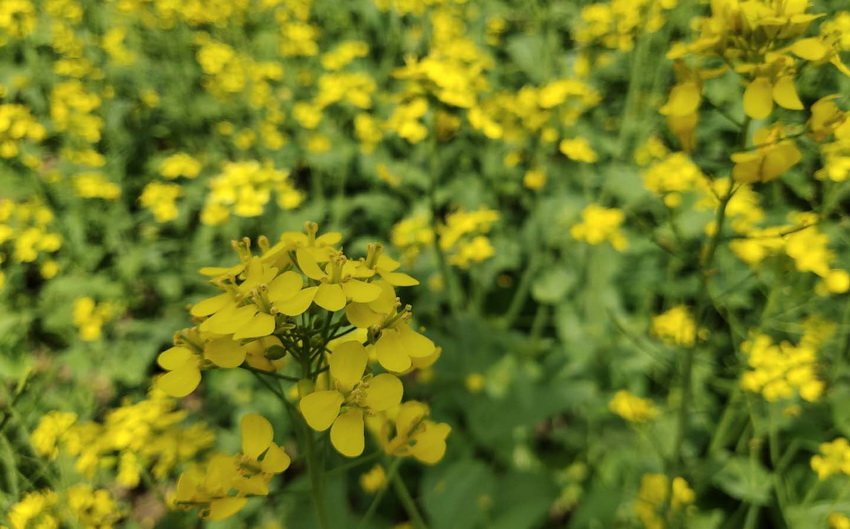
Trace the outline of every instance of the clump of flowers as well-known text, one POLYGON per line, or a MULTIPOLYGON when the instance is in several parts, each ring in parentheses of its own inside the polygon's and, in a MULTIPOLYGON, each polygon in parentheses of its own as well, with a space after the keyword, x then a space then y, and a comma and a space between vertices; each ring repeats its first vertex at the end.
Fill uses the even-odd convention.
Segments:
POLYGON ((60 492, 49 489, 44 489, 28 493, 18 502, 12 505, 7 514, 12 529, 41 528, 50 528, 68 526, 79 527, 83 529, 109 529, 115 526, 125 515, 107 489, 96 489, 87 484, 75 484, 60 492))
POLYGON ((96 303, 96 301, 88 296, 84 296, 76 299, 73 306, 72 317, 75 326, 78 328, 81 339, 85 341, 92 341, 100 338, 103 325, 115 317, 116 307, 111 302, 96 303))
POLYGON ((18 202, 7 199, 0 199, 0 288, 4 286, 6 274, 4 269, 15 263, 32 263, 41 262, 41 275, 48 280, 58 272, 58 266, 51 256, 62 247, 62 238, 53 229, 54 215, 51 209, 43 205, 40 201, 33 199, 18 202), (10 259, 3 259, 7 254, 10 259))
POLYGON ((635 505, 635 511, 646 529, 665 529, 671 522, 684 519, 687 515, 686 507, 695 502, 695 494, 685 479, 681 477, 674 477, 671 488, 669 478, 664 474, 645 474, 641 481, 641 485, 635 505))
POLYGON ((165 479, 179 465, 192 460, 214 442, 214 435, 203 423, 185 424, 188 412, 176 409, 176 401, 157 392, 152 392, 148 399, 135 403, 127 400, 120 407, 109 410, 102 421, 80 421, 74 413, 54 411, 43 416, 31 436, 33 446, 40 455, 51 458, 66 454, 75 459, 75 470, 91 479, 98 469, 109 468, 115 470, 115 479, 122 487, 133 488, 139 484, 141 475, 148 472, 158 479, 165 479))
POLYGON ((653 317, 650 330, 651 334, 659 338, 665 343, 669 345, 678 345, 686 347, 690 347, 694 345, 697 337, 697 325, 688 307, 682 305, 678 305, 671 308, 663 313, 653 317))
POLYGON ((221 173, 210 180, 206 203, 201 214, 201 220, 206 224, 217 225, 226 221, 231 214, 243 217, 253 217, 261 215, 273 192, 277 195, 277 205, 284 209, 293 209, 303 202, 303 194, 295 189, 289 179, 289 172, 275 169, 270 162, 260 163, 256 161, 229 162, 224 165, 221 173))
POLYGON ((626 390, 618 390, 609 402, 609 407, 610 411, 630 422, 635 423, 642 423, 650 421, 654 419, 658 416, 659 412, 651 400, 638 397, 626 390))
POLYGON ((809 343, 802 341, 796 346, 786 341, 775 344, 769 335, 757 334, 742 344, 742 350, 746 355, 750 369, 741 376, 741 386, 746 390, 761 394, 769 402, 792 398, 797 395, 808 401, 818 401, 824 390, 824 384, 817 376, 817 350, 809 343))
POLYGON ((499 218, 499 213, 494 210, 482 207, 474 211, 457 211, 447 215, 445 222, 438 227, 439 243, 441 249, 449 255, 449 262, 461 268, 468 268, 471 263, 481 262, 493 256, 495 251, 487 235, 499 218))
MULTIPOLYGON (((434 343, 412 326, 412 307, 401 303, 394 288, 419 284, 414 278, 397 270, 401 264, 384 254, 382 245, 370 244, 365 258, 350 259, 337 246, 342 236, 335 232, 318 235, 318 225, 307 222, 304 232, 285 232, 274 245, 263 236, 257 240, 257 253, 249 239, 232 243, 241 261, 233 266, 201 269, 222 293, 198 302, 190 309, 198 324, 175 334, 174 346, 159 355, 158 362, 165 372, 157 377, 155 385, 169 395, 182 398, 196 389, 205 370, 243 368, 274 387, 282 380, 291 380, 298 396, 297 406, 290 403, 283 388, 275 392, 285 406, 298 415, 308 429, 299 439, 305 443, 314 492, 321 494, 321 465, 312 431, 330 430, 330 444, 345 457, 358 457, 366 447, 366 419, 395 416, 395 434, 382 428, 377 436, 387 454, 397 457, 411 456, 432 465, 443 457, 448 425, 427 420, 427 407, 414 401, 402 403, 404 389, 399 375, 430 366, 441 353, 434 343)), ((193 470, 178 483, 178 502, 202 508, 202 515, 217 519, 226 518, 243 507, 248 496, 266 494, 269 476, 284 470, 273 444, 271 428, 263 418, 251 418, 248 427, 243 420, 243 456, 214 457, 205 469, 193 470), (270 457, 258 458, 267 448, 273 462, 268 470, 263 466, 270 457), (263 442, 249 448, 244 445, 258 438, 263 442), (214 475, 226 477, 215 482, 205 477, 214 475)))
POLYGON ((623 251, 628 247, 628 242, 620 228, 625 219, 625 214, 622 210, 614 208, 607 208, 594 204, 590 204, 581 212, 582 222, 571 226, 570 235, 575 239, 593 245, 597 245, 608 242, 618 251, 623 251))
POLYGON ((817 474, 819 479, 823 480, 833 475, 842 474, 850 476, 850 441, 842 437, 829 442, 823 443, 819 446, 819 453, 811 458, 811 467, 817 474))

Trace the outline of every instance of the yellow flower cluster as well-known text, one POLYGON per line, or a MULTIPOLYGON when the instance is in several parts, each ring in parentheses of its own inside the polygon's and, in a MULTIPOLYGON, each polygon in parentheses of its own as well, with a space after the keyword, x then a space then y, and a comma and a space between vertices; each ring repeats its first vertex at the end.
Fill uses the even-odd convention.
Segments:
POLYGON ((197 177, 203 167, 200 161, 188 154, 183 152, 179 152, 169 156, 162 161, 160 168, 160 174, 167 179, 175 179, 180 177, 191 178, 197 177))
POLYGON ((178 216, 178 209, 175 201, 183 194, 182 188, 179 184, 169 183, 151 182, 145 186, 139 198, 140 204, 152 212, 156 221, 161 223, 172 220, 178 216))
POLYGON ((214 434, 202 423, 183 425, 187 415, 185 411, 175 411, 176 401, 154 392, 145 400, 135 403, 126 400, 120 407, 108 411, 102 422, 79 422, 75 413, 50 412, 43 417, 30 438, 39 455, 54 458, 62 452, 76 458, 75 469, 90 480, 98 469, 115 468, 117 482, 124 487, 133 488, 139 484, 141 474, 149 472, 157 479, 164 479, 180 464, 193 460, 201 452, 213 444, 214 434))
POLYGON ((663 313, 653 317, 650 330, 651 334, 659 338, 665 343, 669 345, 678 345, 686 347, 692 347, 695 343, 697 336, 697 325, 688 307, 682 305, 678 305, 671 308, 663 313))
POLYGON ((743 389, 760 394, 769 402, 793 398, 797 394, 807 401, 817 401, 824 391, 824 384, 817 376, 817 354, 815 346, 805 338, 796 346, 786 341, 775 344, 769 335, 757 334, 742 344, 742 351, 746 354, 749 369, 742 374, 740 384, 743 389))
POLYGON ((176 505, 188 508, 199 508, 201 517, 216 521, 227 518, 242 510, 251 496, 267 496, 270 492, 268 486, 274 476, 283 472, 289 467, 291 460, 282 447, 274 443, 274 432, 272 426, 267 419, 257 414, 247 414, 241 418, 242 452, 234 455, 218 453, 211 456, 204 466, 198 465, 183 473, 179 478, 173 500, 176 505))
POLYGON ((294 188, 289 179, 289 171, 275 169, 271 162, 245 161, 247 162, 225 162, 221 173, 211 179, 209 183, 209 192, 201 217, 203 223, 213 225, 221 224, 227 220, 231 213, 243 217, 254 217, 262 214, 265 206, 269 201, 272 192, 276 193, 278 206, 284 209, 293 209, 303 201, 303 194, 294 188))
POLYGON ((104 124, 103 119, 92 113, 101 106, 101 98, 97 95, 87 91, 85 86, 80 80, 67 80, 55 85, 50 96, 50 113, 51 119, 57 131, 67 133, 69 136, 79 138, 89 143, 94 143, 100 140, 104 124))
POLYGON ((651 400, 638 397, 626 390, 618 390, 609 402, 609 410, 617 415, 630 422, 635 423, 642 423, 650 421, 658 417, 659 411, 654 405, 651 400))
POLYGON ((430 215, 426 213, 417 213, 401 220, 393 226, 390 237, 392 244, 401 251, 403 257, 406 262, 412 262, 419 254, 424 249, 431 246, 434 240, 434 232, 431 225, 430 215))
POLYGON ((383 466, 376 463, 368 472, 361 474, 359 481, 362 489, 369 494, 374 494, 384 487, 387 481, 386 473, 383 466))
POLYGON ((81 339, 85 341, 92 341, 100 338, 103 325, 115 317, 116 308, 112 303, 106 302, 98 304, 90 297, 84 296, 76 299, 73 306, 72 317, 74 324, 79 330, 81 339))
POLYGON ((6 44, 11 40, 20 40, 25 38, 33 32, 37 24, 37 18, 36 9, 33 3, 29 0, 6 0, 0 13, 0 47, 6 44))
MULTIPOLYGON (((125 516, 108 490, 94 488, 86 484, 77 484, 69 487, 61 493, 48 489, 27 493, 21 500, 10 507, 7 516, 11 525, 8 529, 50 529, 68 526, 83 529, 112 529, 125 516)), ((4 525, 0 529, 7 529, 4 525)))
POLYGON ((641 34, 654 33, 666 23, 665 12, 678 6, 678 0, 613 0, 609 2, 600 2, 587 5, 582 9, 580 23, 574 34, 575 41, 585 46, 597 43, 606 48, 627 51, 633 49, 636 37, 641 34))
POLYGON ((39 142, 46 136, 46 130, 32 115, 29 109, 25 106, 17 104, 0 104, 0 158, 11 158, 17 156, 21 150, 20 145, 25 141, 39 142))
POLYGON ((471 263, 477 263, 491 258, 495 253, 487 234, 499 219, 499 211, 483 207, 473 211, 458 211, 448 214, 444 223, 438 226, 439 242, 441 249, 449 254, 449 262, 461 268, 468 268, 471 263))
POLYGON ((667 507, 670 490, 670 482, 668 476, 661 474, 645 474, 641 481, 641 485, 635 505, 635 511, 646 529, 666 529, 670 523, 687 515, 686 507, 695 502, 695 494, 685 479, 680 477, 674 477, 672 484, 672 497, 669 502, 669 510, 667 507))
MULTIPOLYGON (((34 199, 18 202, 7 199, 0 199, 0 251, 0 265, 4 262, 3 254, 7 252, 3 247, 7 242, 11 243, 10 253, 13 261, 23 263, 35 262, 41 253, 48 254, 55 253, 61 246, 63 239, 56 233, 49 230, 54 220, 54 216, 51 210, 34 199)), ((53 277, 57 269, 57 265, 51 260, 46 260, 42 266, 42 275, 46 278, 53 277)))
POLYGON ((595 163, 598 159, 598 155, 592 148, 589 142, 583 137, 562 140, 559 145, 559 150, 571 160, 587 163, 595 163))
MULTIPOLYGON (((808 13, 811 1, 782 2, 771 0, 754 0, 743 2, 736 0, 718 0, 711 2, 711 15, 697 20, 699 37, 691 43, 675 43, 670 50, 667 57, 677 60, 676 71, 677 82, 671 91, 667 103, 660 111, 667 116, 670 128, 678 137, 684 149, 690 151, 695 147, 694 130, 698 122, 704 81, 724 75, 729 68, 742 79, 746 87, 742 95, 743 110, 748 119, 762 120, 772 116, 775 106, 794 111, 805 110, 797 93, 796 80, 799 73, 805 66, 817 66, 830 63, 850 77, 850 70, 841 61, 839 53, 843 48, 843 39, 828 20, 824 21, 825 31, 814 37, 804 37, 812 21, 822 16, 808 13), (720 68, 701 67, 720 57, 726 65, 720 68), (697 66, 691 68, 684 63, 688 59, 697 66)), ((732 176, 742 182, 764 182, 777 178, 800 161, 801 155, 794 140, 779 122, 756 131, 754 149, 733 154, 732 161, 736 163, 732 176)))
POLYGON ((446 439, 451 431, 451 427, 445 423, 437 423, 426 418, 430 415, 430 410, 426 404, 416 401, 408 401, 389 410, 384 414, 370 419, 370 428, 376 432, 385 452, 389 455, 397 457, 412 457, 425 464, 435 464, 442 459, 446 451, 446 439))
POLYGON ((73 186, 75 194, 82 198, 101 199, 113 201, 119 198, 122 190, 120 185, 110 181, 103 173, 97 172, 85 172, 74 175, 73 180, 73 186))
POLYGON ((790 224, 760 229, 756 228, 749 230, 744 238, 730 242, 730 249, 743 260, 751 265, 757 265, 770 256, 783 253, 792 259, 797 270, 801 272, 812 272, 822 279, 817 288, 820 294, 841 294, 850 290, 850 274, 844 269, 833 269, 832 265, 836 259, 834 252, 829 248, 829 237, 817 229, 818 216, 812 212, 801 213, 797 212, 789 215, 790 224))
POLYGON ((696 189, 705 184, 706 178, 699 168, 685 152, 675 152, 651 164, 642 174, 644 186, 650 191, 662 198, 665 204, 669 207, 674 208, 680 205, 682 201, 682 194, 696 189))
POLYGON ((824 480, 833 475, 841 474, 850 475, 850 442, 845 438, 838 438, 830 442, 822 443, 819 447, 819 453, 811 458, 811 467, 817 473, 820 480, 824 480))
POLYGON ((625 219, 625 214, 622 210, 614 208, 607 208, 594 204, 590 204, 581 212, 582 222, 574 225, 570 228, 570 234, 572 238, 593 245, 598 245, 608 241, 617 251, 624 251, 628 246, 628 242, 620 228, 625 219))
MULTIPOLYGON (((245 362, 250 369, 273 373, 290 361, 302 367, 299 408, 307 424, 316 431, 330 430, 330 442, 339 453, 351 458, 363 453, 365 420, 400 405, 404 387, 397 375, 432 365, 441 352, 432 341, 411 327, 411 306, 402 306, 395 293, 395 287, 417 285, 418 280, 396 271, 401 264, 384 254, 381 245, 369 245, 367 257, 352 261, 336 248, 342 236, 334 231, 317 237, 318 225, 307 223, 305 232, 285 232, 274 246, 264 237, 258 241, 261 255, 254 254, 249 240, 233 244, 242 262, 232 267, 202 269, 224 293, 195 303, 190 312, 200 321, 197 326, 177 333, 174 347, 160 354, 157 362, 167 372, 157 378, 156 385, 171 396, 181 397, 193 392, 201 380, 201 371, 216 368, 237 368, 245 362), (376 374, 368 362, 373 357, 386 372, 376 374), (334 334, 344 323, 351 326, 347 331, 334 334), (356 329, 363 330, 336 341, 356 329)), ((414 456, 431 463, 442 457, 439 442, 435 448, 432 438, 449 431, 421 418, 427 413, 421 411, 418 421, 397 432, 400 447, 409 447, 414 456), (417 445, 417 435, 429 440, 417 445)))

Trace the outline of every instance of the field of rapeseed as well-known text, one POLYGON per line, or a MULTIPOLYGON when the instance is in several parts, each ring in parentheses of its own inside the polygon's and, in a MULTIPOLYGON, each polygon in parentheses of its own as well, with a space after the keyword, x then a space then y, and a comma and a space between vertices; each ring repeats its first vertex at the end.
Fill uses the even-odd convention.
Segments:
POLYGON ((0 0, 0 529, 220 528, 295 529, 850 529, 850 5, 839 0, 0 0))

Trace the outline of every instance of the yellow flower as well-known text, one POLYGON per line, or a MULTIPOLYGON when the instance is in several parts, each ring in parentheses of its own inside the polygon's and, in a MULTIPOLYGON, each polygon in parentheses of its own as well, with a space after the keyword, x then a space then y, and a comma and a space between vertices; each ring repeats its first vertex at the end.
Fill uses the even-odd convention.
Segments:
POLYGON ((397 405, 402 398, 403 388, 400 380, 392 374, 381 374, 374 376, 366 374, 368 354, 365 348, 356 341, 348 341, 337 346, 329 358, 330 374, 333 389, 313 392, 302 398, 299 407, 309 427, 321 432, 331 427, 330 440, 336 450, 347 457, 355 457, 361 455, 365 447, 364 428, 364 412, 369 414, 383 411, 397 405))
POLYGON ((768 128, 759 129, 754 135, 754 148, 749 151, 735 153, 730 157, 735 164, 732 175, 736 181, 744 183, 768 182, 777 178, 801 161, 802 155, 796 145, 795 141, 786 137, 784 128, 780 123, 768 128))
POLYGON ((375 464, 368 472, 361 474, 359 481, 361 486, 365 492, 372 494, 375 493, 386 485, 386 473, 384 469, 380 464, 375 464))
POLYGON ((80 297, 75 300, 73 308, 73 322, 79 328, 80 336, 84 341, 92 341, 98 339, 101 335, 102 326, 114 316, 114 306, 109 303, 96 304, 92 298, 88 297, 80 297))
POLYGON ((626 249, 628 245, 626 238, 620 230, 620 226, 625 219, 624 211, 613 208, 605 208, 591 203, 582 212, 582 222, 571 227, 570 232, 571 237, 577 240, 586 242, 592 245, 597 245, 609 241, 616 250, 621 251, 626 249))
POLYGON ((758 334, 742 344, 742 350, 746 354, 750 370, 745 371, 741 378, 740 385, 746 390, 759 393, 769 402, 792 398, 798 393, 804 400, 812 402, 820 398, 824 390, 824 383, 817 378, 817 353, 811 343, 801 342, 797 347, 788 342, 782 342, 776 345, 768 335, 758 334))
POLYGON ((829 528, 832 529, 850 529, 850 518, 844 514, 838 513, 831 513, 828 518, 829 528))
POLYGON ((446 440, 451 431, 451 427, 445 423, 437 423, 427 419, 430 413, 428 406, 418 401, 410 401, 403 404, 393 411, 394 416, 380 427, 379 436, 386 453, 396 457, 412 457, 425 464, 435 464, 442 459, 446 451, 446 440))
POLYGON ((660 315, 654 316, 652 320, 651 331, 653 335, 658 337, 667 344, 675 344, 687 347, 693 346, 695 342, 697 334, 696 323, 688 308, 683 305, 679 305, 673 307, 660 315))
POLYGON ((175 200, 183 194, 182 188, 178 184, 167 183, 151 182, 145 186, 139 199, 140 204, 152 211, 157 222, 166 222, 172 220, 178 216, 178 211, 175 200))
POLYGON ((811 457, 811 467, 817 473, 820 480, 823 480, 835 474, 842 474, 850 475, 850 443, 847 439, 842 437, 827 443, 822 443, 819 447, 819 454, 811 457))
POLYGON ((239 512, 247 503, 247 495, 256 496, 269 495, 268 484, 274 476, 286 470, 290 464, 290 457, 273 440, 274 431, 268 420, 258 414, 246 414, 241 420, 242 452, 233 456, 222 454, 215 454, 207 464, 206 468, 194 467, 180 475, 176 488, 175 499, 177 504, 186 504, 187 508, 200 507, 200 517, 212 520, 222 520, 239 512), (236 495, 229 495, 235 489, 236 495))
POLYGON ((572 160, 587 163, 595 163, 598 159, 598 155, 592 148, 587 140, 581 137, 570 139, 565 139, 560 142, 559 149, 562 153, 572 160))
POLYGON ((162 161, 160 168, 160 174, 164 177, 170 179, 175 179, 179 177, 194 178, 199 174, 203 166, 197 159, 186 153, 178 152, 168 157, 162 161))
POLYGON ((643 423, 655 419, 659 412, 650 399, 643 399, 636 396, 625 390, 618 390, 609 403, 609 409, 613 412, 629 422, 638 423, 643 423))
POLYGON ((635 511, 646 529, 665 529, 671 520, 679 516, 686 506, 695 502, 695 494, 685 479, 680 477, 674 477, 672 485, 672 497, 669 503, 669 509, 666 513, 666 519, 661 516, 665 514, 665 507, 670 490, 670 482, 668 476, 661 474, 646 474, 642 477, 640 490, 635 505, 635 511))

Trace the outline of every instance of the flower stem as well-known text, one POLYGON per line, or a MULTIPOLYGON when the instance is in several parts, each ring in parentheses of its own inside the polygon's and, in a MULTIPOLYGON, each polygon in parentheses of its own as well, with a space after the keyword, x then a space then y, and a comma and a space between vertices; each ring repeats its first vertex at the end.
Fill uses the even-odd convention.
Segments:
POLYGON ((323 475, 324 471, 321 456, 317 450, 315 435, 311 431, 307 431, 305 447, 305 453, 311 485, 311 494, 316 511, 320 527, 323 529, 330 529, 331 527, 328 516, 324 485, 323 475))
POLYGON ((417 507, 415 501, 400 476, 397 473, 392 476, 392 483, 395 489, 397 496, 401 502, 413 524, 416 529, 428 529, 428 527, 417 507))
POLYGON ((358 529, 365 528, 377 509, 388 487, 388 483, 393 480, 398 471, 398 468, 401 462, 401 458, 396 458, 389 466, 387 473, 387 480, 381 488, 376 494, 366 513, 357 526, 358 529))

